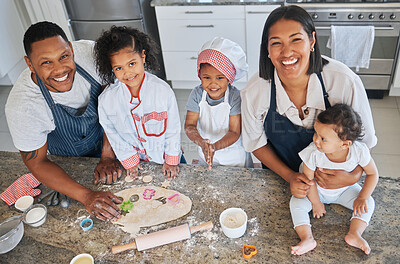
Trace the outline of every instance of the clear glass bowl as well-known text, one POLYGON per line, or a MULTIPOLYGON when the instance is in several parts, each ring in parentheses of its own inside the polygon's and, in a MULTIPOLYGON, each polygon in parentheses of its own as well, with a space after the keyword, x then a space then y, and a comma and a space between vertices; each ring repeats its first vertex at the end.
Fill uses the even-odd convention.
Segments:
POLYGON ((19 216, 15 216, 11 217, 0 223, 0 254, 2 254, 6 253, 10 251, 17 246, 21 239, 22 239, 24 232, 24 228, 21 215, 17 215, 19 216))
POLYGON ((47 207, 41 204, 36 204, 34 205, 33 205, 24 212, 23 217, 23 221, 24 223, 33 227, 38 227, 42 225, 45 222, 47 214, 47 207))

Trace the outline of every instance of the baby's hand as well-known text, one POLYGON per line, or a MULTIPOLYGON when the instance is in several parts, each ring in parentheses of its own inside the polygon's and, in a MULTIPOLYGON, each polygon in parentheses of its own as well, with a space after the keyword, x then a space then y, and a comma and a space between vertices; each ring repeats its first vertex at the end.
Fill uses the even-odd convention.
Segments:
POLYGON ((312 204, 313 216, 315 218, 321 218, 326 212, 324 205, 322 202, 317 202, 319 203, 314 203, 312 204))
POLYGON ((354 215, 357 216, 357 213, 360 217, 362 213, 366 213, 368 212, 367 205, 367 199, 364 199, 359 197, 354 201, 353 206, 354 215))
POLYGON ((127 176, 133 179, 134 180, 138 178, 139 169, 143 169, 142 168, 140 164, 139 162, 137 165, 127 170, 127 176))
POLYGON ((179 168, 178 165, 170 165, 166 163, 164 163, 163 168, 163 173, 169 180, 172 179, 176 178, 179 172, 179 168))

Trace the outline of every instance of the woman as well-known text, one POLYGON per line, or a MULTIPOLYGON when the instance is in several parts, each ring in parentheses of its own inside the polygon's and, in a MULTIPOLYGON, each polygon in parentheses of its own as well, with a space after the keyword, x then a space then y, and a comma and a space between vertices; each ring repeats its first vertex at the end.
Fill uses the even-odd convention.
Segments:
MULTIPOLYGON (((297 6, 282 6, 272 12, 265 23, 260 51, 260 59, 259 76, 253 76, 241 94, 242 106, 243 143, 246 151, 251 152, 266 166, 290 183, 292 194, 299 198, 306 197, 309 187, 314 183, 298 172, 301 161, 297 153, 311 143, 314 131, 313 125, 317 115, 331 105, 342 103, 352 106, 355 111, 359 113, 364 124, 364 137, 362 141, 371 149, 377 143, 371 112, 365 90, 360 78, 345 65, 327 57, 322 58, 319 49, 314 25, 310 16, 305 10, 297 6)), ((332 170, 317 170, 315 177, 319 185, 325 188, 338 188, 354 184, 358 181, 362 173, 361 167, 357 167, 353 172, 348 173, 344 171, 332 170)))

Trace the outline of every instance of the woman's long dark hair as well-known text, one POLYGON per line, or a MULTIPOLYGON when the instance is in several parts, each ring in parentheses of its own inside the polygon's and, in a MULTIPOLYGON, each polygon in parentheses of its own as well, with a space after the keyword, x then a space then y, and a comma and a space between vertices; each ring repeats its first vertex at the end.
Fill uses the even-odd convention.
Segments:
MULTIPOLYGON (((274 71, 274 66, 269 57, 268 46, 269 30, 275 23, 281 19, 292 20, 299 22, 302 26, 306 32, 309 38, 311 39, 315 31, 315 27, 311 17, 304 9, 298 6, 294 5, 284 6, 277 8, 271 12, 266 21, 264 26, 261 45, 260 46, 259 76, 265 80, 269 80, 273 77, 274 71)), ((317 73, 321 72, 324 65, 328 63, 328 61, 322 58, 319 47, 318 43, 317 36, 315 36, 315 40, 314 51, 310 53, 310 60, 308 69, 307 74, 317 73)))

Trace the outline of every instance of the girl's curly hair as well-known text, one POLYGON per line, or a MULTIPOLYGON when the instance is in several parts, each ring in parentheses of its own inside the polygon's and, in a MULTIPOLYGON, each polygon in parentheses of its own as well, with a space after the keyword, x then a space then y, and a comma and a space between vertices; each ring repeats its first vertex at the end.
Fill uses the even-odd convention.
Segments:
POLYGON ((94 53, 97 70, 102 80, 107 83, 114 83, 116 77, 115 76, 112 69, 110 57, 111 54, 119 51, 124 48, 134 46, 134 51, 141 53, 143 49, 146 55, 145 60, 145 70, 157 70, 159 66, 156 56, 159 52, 157 44, 146 34, 136 29, 124 26, 117 26, 113 25, 110 29, 102 33, 102 34, 96 41, 94 48, 94 53))
POLYGON ((338 135, 341 140, 347 140, 354 141, 363 137, 362 130, 362 123, 360 115, 356 112, 349 106, 345 104, 337 104, 320 113, 317 118, 318 121, 323 124, 331 124, 335 125, 335 131, 338 135))

